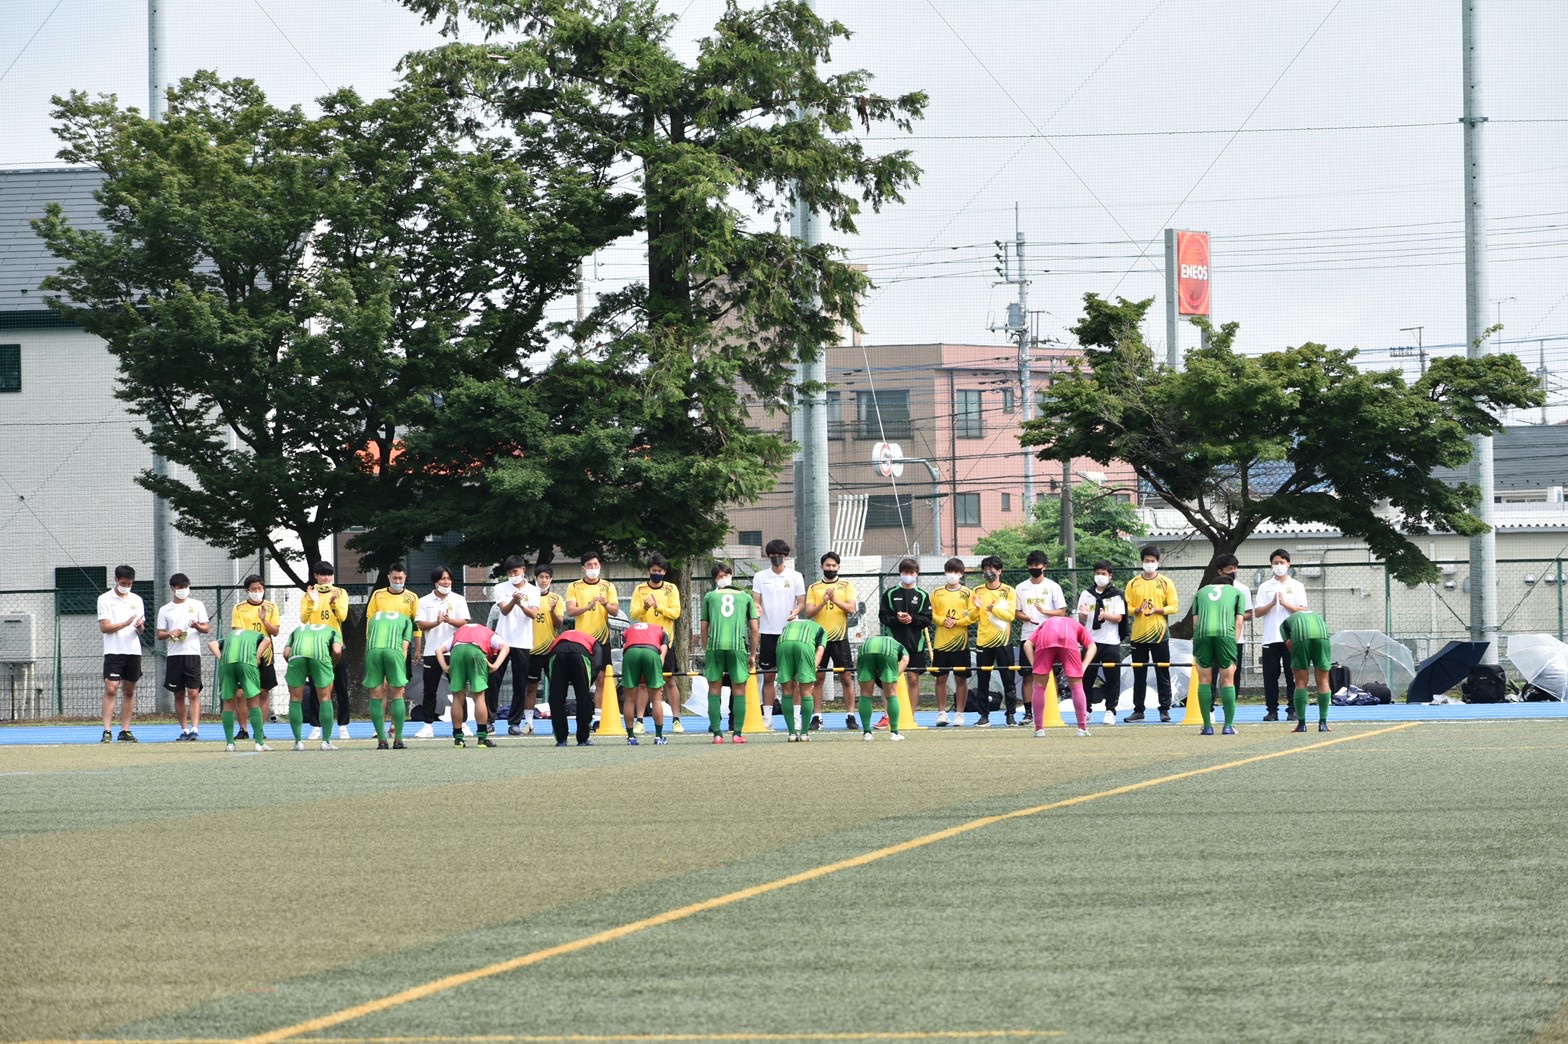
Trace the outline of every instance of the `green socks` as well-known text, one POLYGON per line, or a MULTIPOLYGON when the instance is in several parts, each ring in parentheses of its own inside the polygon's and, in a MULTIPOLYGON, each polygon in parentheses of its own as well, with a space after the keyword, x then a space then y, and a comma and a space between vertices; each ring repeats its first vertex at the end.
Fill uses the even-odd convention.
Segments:
POLYGON ((407 705, 406 699, 400 698, 392 700, 392 713, 394 729, 394 741, 402 741, 404 725, 406 721, 407 705))
POLYGON ((656 738, 662 737, 664 732, 664 726, 661 718, 655 718, 655 730, 656 738))
POLYGON ((786 695, 781 698, 782 707, 788 733, 791 737, 796 735, 795 714, 795 701, 793 697, 786 695))
POLYGON ((1204 727, 1212 727, 1211 705, 1212 701, 1212 687, 1207 684, 1199 684, 1197 692, 1197 699, 1199 703, 1204 727))
POLYGON ((256 707, 249 710, 249 718, 252 728, 252 734, 255 742, 259 744, 265 744, 264 725, 264 717, 260 708, 256 707))
POLYGON ((801 731, 803 734, 810 731, 811 726, 811 722, 815 715, 815 701, 813 696, 809 695, 804 695, 802 700, 801 731))
POLYGON ((1294 689, 1293 698, 1293 705, 1297 722, 1304 722, 1308 704, 1308 690, 1305 687, 1294 689))
POLYGON ((868 696, 861 696, 858 701, 858 706, 861 728, 864 733, 871 733, 873 728, 872 709, 872 699, 868 696))
POLYGON ((899 698, 894 694, 889 694, 887 701, 890 732, 895 734, 900 731, 901 716, 904 700, 899 698))
POLYGON ((319 718, 324 742, 329 742, 332 738, 335 721, 335 708, 332 699, 320 700, 319 709, 319 718))
POLYGON ((226 710, 222 712, 222 723, 226 744, 233 744, 235 737, 235 716, 233 712, 226 710))
POLYGON ((290 701, 288 714, 290 728, 296 743, 303 741, 303 713, 302 704, 297 701, 290 701))
POLYGON ((723 731, 722 708, 722 697, 718 685, 714 684, 710 689, 708 700, 708 714, 710 722, 710 734, 721 735, 723 731))
MULTIPOLYGON (((1331 697, 1329 693, 1318 693, 1317 700, 1320 722, 1327 722, 1329 707, 1331 703, 1331 697)), ((1302 718, 1304 719, 1305 704, 1303 704, 1302 718)))
POLYGON ((747 711, 747 705, 749 701, 746 697, 744 691, 738 694, 732 690, 731 703, 733 715, 733 727, 736 734, 743 734, 747 711))
POLYGON ((1224 714, 1224 723, 1226 727, 1232 727, 1234 722, 1236 707, 1237 691, 1234 686, 1226 686, 1221 688, 1221 697, 1224 714))
POLYGON ((386 742, 385 727, 385 704, 383 700, 373 698, 369 703, 369 715, 373 724, 377 741, 386 742))

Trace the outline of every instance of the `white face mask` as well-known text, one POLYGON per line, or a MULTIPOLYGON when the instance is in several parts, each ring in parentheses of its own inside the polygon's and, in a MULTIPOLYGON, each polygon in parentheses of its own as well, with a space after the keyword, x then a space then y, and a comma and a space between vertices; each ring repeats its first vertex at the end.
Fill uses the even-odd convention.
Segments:
POLYGON ((1271 568, 1274 575, 1282 578, 1288 575, 1290 566, 1285 563, 1274 563, 1271 568))
POLYGON ((551 585, 552 578, 545 576, 536 578, 535 583, 542 593, 548 591, 551 585))
POLYGON ((435 586, 436 594, 443 597, 449 595, 452 589, 450 585, 440 584, 435 586))
POLYGON ((1104 574, 1097 574, 1093 577, 1096 588, 1102 588, 1106 587, 1110 584, 1111 576, 1104 574))
POLYGON ((405 589, 405 582, 397 582, 389 581, 388 585, 388 589, 390 592, 395 594, 400 593, 405 589))
POLYGON ((914 587, 918 577, 917 574, 900 574, 900 581, 901 585, 907 587, 914 587))
POLYGON ((247 598, 250 603, 255 604, 260 604, 264 599, 264 592, 253 592, 247 592, 247 598))
POLYGON ((716 588, 727 588, 731 586, 732 582, 732 577, 722 576, 715 579, 716 588))
POLYGON ((1143 562, 1142 569, 1145 575, 1152 576, 1156 574, 1159 567, 1157 562, 1143 562))
POLYGON ((601 572, 600 567, 588 567, 584 569, 584 575, 587 580, 597 580, 599 577, 601 572))
POLYGON ((509 581, 515 585, 521 586, 526 582, 525 577, 523 572, 520 571, 517 573, 509 575, 509 581))
POLYGON ((189 594, 189 588, 175 588, 171 590, 176 601, 186 599, 189 594))
POLYGON ((129 583, 120 583, 116 585, 116 590, 123 595, 127 595, 131 593, 133 589, 133 585, 129 583))
POLYGON ((947 585, 951 586, 955 586, 961 583, 963 579, 963 573, 948 572, 944 574, 947 585))

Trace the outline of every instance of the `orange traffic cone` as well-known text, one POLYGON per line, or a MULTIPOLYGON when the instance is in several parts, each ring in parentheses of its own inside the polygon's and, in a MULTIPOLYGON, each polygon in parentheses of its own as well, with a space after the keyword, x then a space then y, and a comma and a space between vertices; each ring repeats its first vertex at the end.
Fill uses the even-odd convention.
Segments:
POLYGON ((1199 695, 1200 668, 1194 663, 1189 669, 1189 683, 1185 706, 1185 713, 1181 725, 1202 725, 1202 711, 1200 706, 1199 695))
POLYGON ((908 693, 907 674, 900 673, 897 680, 895 689, 900 711, 900 732, 916 730, 923 728, 915 722, 911 699, 908 693))
MULTIPOLYGON (((744 734, 764 733, 768 731, 764 720, 759 681, 756 672, 748 676, 742 697, 745 701, 746 709, 746 717, 743 729, 744 734)), ((736 698, 732 689, 732 700, 736 698)))
POLYGON ((1054 672, 1047 674, 1045 678, 1045 692, 1041 718, 1036 723, 1036 728, 1065 728, 1066 724, 1061 714, 1060 704, 1061 698, 1056 686, 1054 672))

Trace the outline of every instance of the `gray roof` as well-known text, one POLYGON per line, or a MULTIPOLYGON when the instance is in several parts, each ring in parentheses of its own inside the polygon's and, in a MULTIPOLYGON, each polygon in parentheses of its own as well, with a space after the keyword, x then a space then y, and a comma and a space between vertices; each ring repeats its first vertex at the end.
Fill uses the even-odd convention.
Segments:
POLYGON ((42 216, 47 202, 61 202, 75 227, 102 228, 93 193, 103 180, 103 174, 94 168, 71 168, 0 170, 0 313, 35 312, 47 308, 38 285, 48 275, 59 269, 59 263, 28 223, 42 216))
MULTIPOLYGON (((1555 486, 1568 487, 1568 426, 1558 425, 1519 426, 1505 427, 1493 440, 1494 491, 1540 490, 1555 486)), ((1460 470, 1439 468, 1434 470, 1433 475, 1446 483, 1453 484, 1469 480, 1468 468, 1460 470)))

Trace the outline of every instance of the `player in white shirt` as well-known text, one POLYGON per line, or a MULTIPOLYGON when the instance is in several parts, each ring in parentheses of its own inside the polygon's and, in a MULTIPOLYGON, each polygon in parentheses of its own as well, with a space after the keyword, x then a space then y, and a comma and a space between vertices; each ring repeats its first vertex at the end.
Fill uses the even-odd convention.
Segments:
POLYGON ((442 565, 434 568, 431 577, 434 590, 418 600, 415 625, 423 641, 422 677, 423 687, 421 703, 422 725, 415 738, 432 738, 438 707, 439 687, 444 676, 434 651, 450 641, 457 628, 471 621, 469 608, 463 596, 454 593, 452 587, 453 577, 450 569, 442 565))
MULTIPOLYGON (((1045 577, 1049 558, 1043 550, 1036 549, 1027 554, 1026 565, 1030 579, 1014 586, 1018 601, 1018 615, 1021 631, 1017 660, 1020 664, 1025 663, 1025 649, 1038 626, 1048 617, 1067 615, 1067 604, 1063 590, 1058 583, 1045 577)), ((1024 673, 1022 701, 1024 711, 1023 723, 1031 723, 1034 687, 1040 683, 1032 673, 1024 673)))
POLYGON ((786 624, 800 616, 805 607, 805 585, 802 573, 785 565, 791 546, 781 539, 774 539, 767 544, 765 551, 770 561, 770 569, 754 576, 752 592, 757 604, 760 630, 757 670, 761 676, 760 680, 764 727, 771 730, 774 698, 774 681, 777 670, 777 644, 786 624))
POLYGON ((512 677, 508 730, 511 735, 522 735, 525 710, 533 709, 528 697, 528 676, 530 672, 530 651, 533 645, 534 621, 540 611, 541 591, 527 576, 525 560, 520 556, 512 554, 503 563, 504 579, 495 585, 493 592, 497 613, 492 629, 511 651, 488 681, 492 720, 502 701, 500 683, 509 669, 512 677))
POLYGON ((1097 674, 1104 677, 1105 705, 1103 724, 1115 725, 1120 689, 1121 629, 1127 611, 1123 592, 1113 584, 1113 565, 1103 558, 1094 564, 1093 586, 1081 593, 1077 606, 1079 620, 1093 635, 1096 651, 1092 661, 1084 664, 1083 686, 1089 705, 1094 704, 1093 685, 1097 674))
POLYGON ((114 740, 111 730, 115 699, 121 698, 121 728, 117 738, 120 742, 137 742, 131 728, 137 683, 141 676, 141 635, 145 632, 146 616, 144 602, 133 591, 135 572, 129 565, 119 565, 114 570, 115 586, 97 599, 97 618, 103 638, 103 673, 104 683, 102 744, 114 740))
MULTIPOLYGON (((1266 711, 1263 721, 1279 721, 1280 686, 1279 679, 1281 675, 1290 681, 1290 655, 1280 632, 1280 626, 1291 614, 1308 609, 1306 589, 1300 581, 1290 576, 1290 555, 1285 548, 1277 548, 1270 556, 1272 577, 1259 586, 1254 606, 1254 618, 1262 623, 1260 661, 1263 677, 1266 711)), ((1294 719, 1294 708, 1287 703, 1286 721, 1294 719)))
POLYGON ((186 574, 176 573, 169 580, 173 600, 159 608, 156 624, 156 638, 167 642, 165 657, 166 673, 164 687, 173 694, 176 717, 181 729, 178 741, 198 741, 202 678, 201 638, 211 631, 206 607, 201 601, 190 598, 190 581, 186 574))

